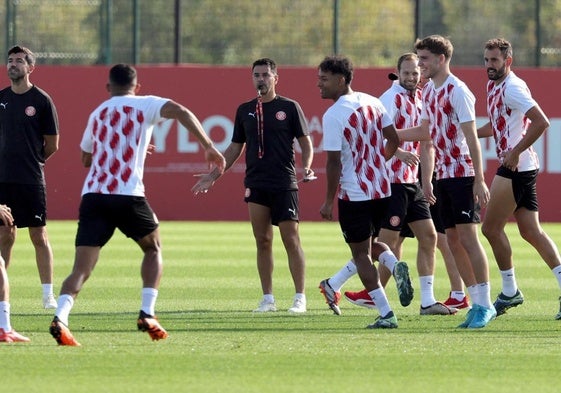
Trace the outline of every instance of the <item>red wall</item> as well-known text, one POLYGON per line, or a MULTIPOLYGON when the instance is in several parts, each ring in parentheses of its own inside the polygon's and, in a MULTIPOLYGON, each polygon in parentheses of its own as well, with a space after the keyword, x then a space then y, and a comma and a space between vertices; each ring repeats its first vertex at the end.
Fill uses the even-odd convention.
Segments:
MULTIPOLYGON (((156 146, 156 152, 147 158, 145 180, 147 195, 153 208, 161 220, 247 220, 247 210, 243 198, 243 159, 218 181, 208 194, 193 196, 190 189, 195 182, 194 174, 206 171, 206 166, 196 143, 183 130, 179 130, 176 122, 166 122, 156 129, 153 142, 156 146)), ((58 67, 39 66, 32 75, 33 82, 47 91, 53 98, 58 109, 61 130, 60 149, 46 164, 49 219, 76 219, 82 183, 86 173, 80 162, 79 142, 89 114, 108 94, 105 88, 108 67, 58 67)), ((218 147, 223 150, 229 144, 232 122, 238 104, 252 98, 254 94, 251 81, 251 72, 248 67, 138 66, 141 94, 153 94, 174 99, 191 109, 199 118, 218 147)), ((518 69, 517 74, 526 80, 538 102, 553 122, 550 130, 536 143, 541 156, 542 170, 538 183, 541 217, 542 221, 561 221, 561 209, 559 204, 561 176, 561 159, 558 148, 561 144, 561 107, 555 94, 561 89, 561 70, 518 69)), ((301 219, 306 220, 320 220, 319 210, 324 194, 324 155, 321 151, 321 115, 332 102, 321 99, 316 84, 316 68, 280 67, 277 93, 299 100, 307 117, 316 153, 313 167, 320 179, 301 186, 301 219)), ((388 69, 357 69, 352 88, 378 96, 389 86, 388 69)), ((466 82, 477 97, 477 114, 484 122, 486 74, 482 68, 454 68, 453 72, 466 82)), ((493 147, 484 142, 483 146, 486 159, 486 177, 490 181, 496 167, 493 147)))

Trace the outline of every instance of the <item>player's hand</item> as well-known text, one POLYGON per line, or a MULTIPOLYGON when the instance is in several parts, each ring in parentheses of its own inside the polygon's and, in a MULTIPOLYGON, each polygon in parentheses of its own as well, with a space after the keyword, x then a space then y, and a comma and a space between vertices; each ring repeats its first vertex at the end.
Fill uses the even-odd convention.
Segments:
POLYGON ((13 226, 13 217, 11 211, 11 210, 8 206, 4 205, 0 205, 0 220, 7 226, 13 226))
POLYGON ((490 193, 487 186, 484 181, 475 181, 474 184, 473 189, 474 197, 474 201, 482 206, 486 206, 489 201, 490 197, 490 193))
POLYGON ((205 159, 209 164, 209 168, 213 168, 211 167, 215 166, 221 175, 225 171, 226 161, 223 155, 212 145, 205 149, 205 159))
POLYGON ((320 214, 324 220, 332 221, 333 219, 333 215, 332 213, 333 209, 333 205, 328 203, 324 203, 321 207, 320 210, 320 214))
POLYGON ((396 158, 397 158, 405 164, 409 166, 409 167, 413 167, 419 165, 420 160, 420 156, 414 153, 400 149, 398 149, 395 154, 396 158))
POLYGON ((423 194, 425 198, 430 205, 434 205, 436 202, 436 197, 434 194, 433 186, 431 182, 428 182, 428 184, 424 184, 422 188, 423 194))
POLYGON ((516 171, 519 161, 519 155, 515 153, 512 151, 505 151, 507 152, 502 152, 499 157, 499 158, 501 165, 508 169, 512 171, 516 171))
POLYGON ((199 177, 199 179, 196 184, 192 187, 191 191, 196 195, 200 193, 207 193, 210 188, 212 187, 215 181, 213 176, 209 173, 205 174, 196 174, 195 177, 199 177))
POLYGON ((305 169, 305 170, 304 176, 302 180, 305 184, 306 183, 317 179, 313 170, 308 168, 309 169, 305 169))

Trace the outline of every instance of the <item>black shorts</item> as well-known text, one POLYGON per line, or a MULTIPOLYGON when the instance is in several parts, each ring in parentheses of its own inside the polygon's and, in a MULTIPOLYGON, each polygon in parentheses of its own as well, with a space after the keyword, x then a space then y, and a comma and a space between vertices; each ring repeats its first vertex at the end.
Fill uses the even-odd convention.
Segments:
MULTIPOLYGON (((439 233, 445 234, 445 229, 443 221, 440 215, 439 207, 440 203, 438 198, 435 204, 430 205, 430 211, 431 215, 436 231, 439 233)), ((431 181, 433 186, 433 192, 436 196, 437 192, 437 184, 435 176, 433 176, 431 181)))
POLYGON ((458 178, 450 178, 437 180, 437 191, 436 196, 439 201, 438 207, 440 216, 443 222, 444 228, 452 228, 457 224, 480 223, 480 215, 479 217, 480 206, 475 204, 473 193, 474 177, 460 177, 458 178))
POLYGON ((510 179, 511 178, 513 194, 516 204, 516 210, 523 207, 531 211, 538 211, 538 204, 536 184, 538 170, 527 171, 521 172, 509 170, 503 166, 499 166, 495 175, 510 179))
POLYGON ((244 200, 247 203, 254 203, 268 207, 271 211, 271 220, 272 224, 278 226, 279 223, 285 221, 299 221, 299 205, 298 190, 270 190, 255 188, 246 188, 244 200))
POLYGON ((376 237, 386 214, 387 207, 389 202, 389 198, 380 199, 363 201, 350 201, 338 199, 338 210, 340 226, 344 236, 346 243, 356 243, 361 242, 371 237, 376 237))
POLYGON ((6 183, 0 183, 0 204, 4 204, 11 208, 15 226, 20 228, 31 227, 41 227, 46 225, 46 190, 44 185, 6 183))
POLYGON ((80 204, 78 228, 75 241, 75 246, 85 246, 102 247, 108 242, 117 228, 128 237, 138 241, 158 228, 158 222, 156 217, 145 197, 88 193, 83 196, 80 204))
POLYGON ((429 205, 424 196, 419 184, 411 184, 391 183, 391 196, 388 203, 387 214, 382 224, 382 228, 394 231, 400 231, 405 228, 408 228, 408 223, 420 220, 431 219, 429 205))

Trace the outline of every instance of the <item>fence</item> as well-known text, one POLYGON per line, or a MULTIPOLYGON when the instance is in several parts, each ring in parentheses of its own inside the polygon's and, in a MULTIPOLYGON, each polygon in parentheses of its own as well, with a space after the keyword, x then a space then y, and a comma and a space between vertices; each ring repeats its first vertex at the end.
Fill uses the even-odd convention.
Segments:
POLYGON ((0 6, 0 20, 4 21, 5 36, 4 53, 15 43, 26 45, 39 55, 38 63, 58 65, 86 65, 125 62, 136 64, 186 63, 220 65, 247 65, 257 57, 268 56, 285 65, 317 65, 326 54, 343 53, 351 57, 356 65, 376 67, 392 66, 399 55, 411 49, 415 38, 437 33, 450 37, 456 48, 453 63, 457 65, 481 65, 482 45, 487 39, 496 36, 504 36, 515 44, 516 65, 552 67, 561 65, 561 21, 557 16, 561 14, 561 0, 514 0, 504 1, 482 0, 259 0, 91 0, 5 0, 0 6))

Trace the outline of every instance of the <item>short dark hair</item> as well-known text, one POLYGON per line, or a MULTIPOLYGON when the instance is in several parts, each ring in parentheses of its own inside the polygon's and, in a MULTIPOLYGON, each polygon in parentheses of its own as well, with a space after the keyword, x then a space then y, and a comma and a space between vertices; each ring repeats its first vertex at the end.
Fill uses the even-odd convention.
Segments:
POLYGON ((12 54, 24 53, 25 55, 26 62, 30 65, 34 65, 36 60, 35 54, 29 49, 26 47, 18 45, 16 45, 9 49, 8 54, 8 56, 12 54))
POLYGON ((254 61, 252 66, 252 70, 257 66, 265 65, 270 67, 271 71, 275 74, 277 73, 277 66, 274 60, 269 58, 262 58, 254 61))
POLYGON ((508 57, 512 57, 513 55, 513 50, 512 46, 510 42, 503 38, 495 38, 488 40, 485 44, 485 49, 488 50, 496 49, 498 48, 505 59, 508 57))
POLYGON ((397 64, 397 70, 399 71, 401 70, 401 66, 404 61, 411 60, 417 61, 418 59, 418 58, 417 54, 413 53, 406 53, 399 57, 397 64))
POLYGON ((125 64, 116 64, 110 69, 109 74, 109 79, 110 83, 119 86, 128 86, 134 83, 137 77, 137 73, 135 68, 129 65, 125 64))
POLYGON ((431 35, 422 39, 418 39, 414 45, 415 51, 422 50, 427 50, 432 53, 438 55, 444 55, 446 59, 451 59, 453 52, 453 46, 450 40, 440 35, 431 35))
POLYGON ((335 55, 331 56, 326 56, 319 66, 319 69, 324 72, 330 72, 333 74, 339 74, 344 76, 346 85, 349 85, 353 78, 353 65, 351 61, 347 57, 339 55, 335 55))

